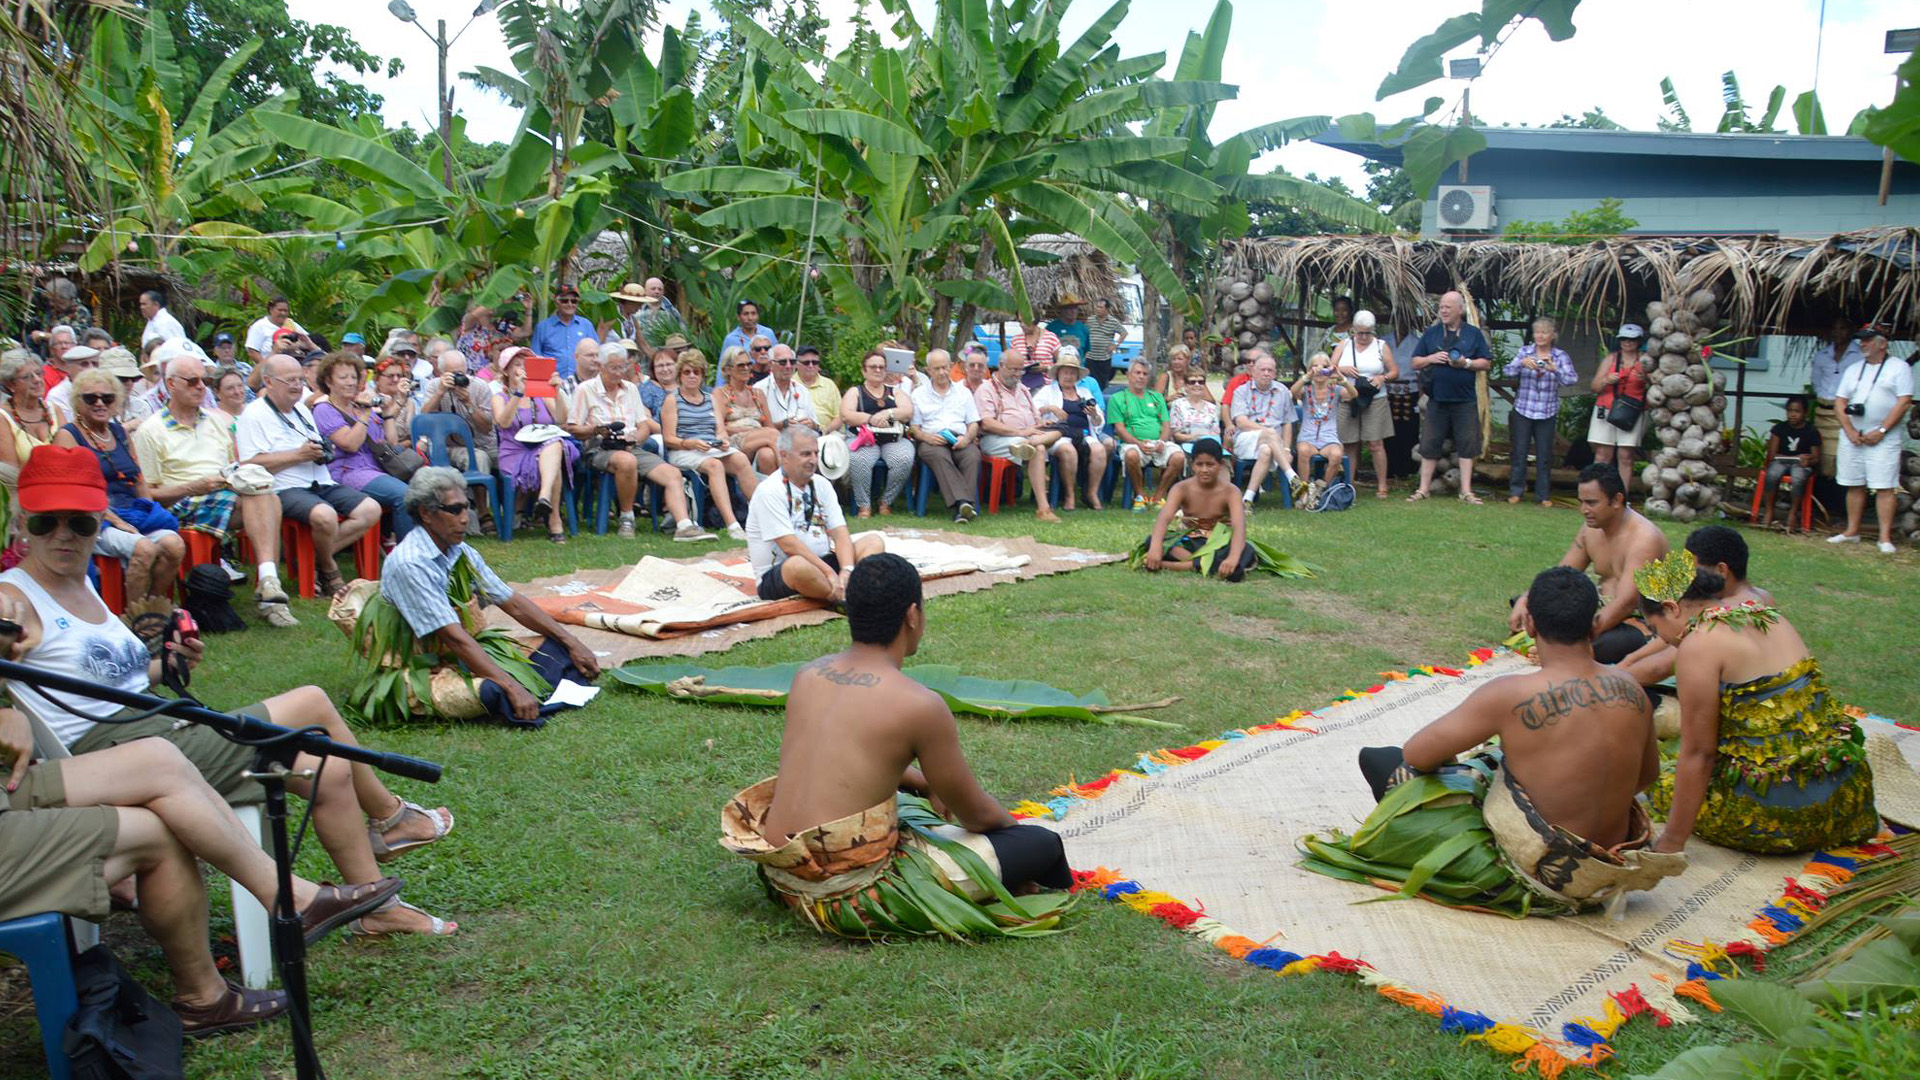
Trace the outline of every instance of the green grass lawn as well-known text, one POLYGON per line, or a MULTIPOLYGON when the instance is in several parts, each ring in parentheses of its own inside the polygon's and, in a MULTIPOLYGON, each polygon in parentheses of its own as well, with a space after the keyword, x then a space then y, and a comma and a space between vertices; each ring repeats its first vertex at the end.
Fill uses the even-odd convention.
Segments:
MULTIPOLYGON (((1439 1032, 1432 1018, 1392 1005, 1349 977, 1276 978, 1116 906, 1094 905, 1070 932, 1040 941, 972 946, 927 942, 872 946, 819 939, 767 903, 749 868, 717 846, 718 807, 730 793, 775 771, 781 721, 775 712, 677 703, 610 687, 594 705, 531 733, 497 727, 426 725, 362 732, 369 743, 446 763, 441 785, 395 784, 412 799, 453 807, 459 822, 450 839, 398 862, 411 901, 463 924, 453 941, 324 942, 311 957, 316 1027, 329 1072, 340 1077, 856 1076, 861 1077, 1507 1077, 1507 1060, 1439 1032)), ((1461 661, 1469 649, 1504 637, 1504 601, 1563 553, 1579 520, 1570 509, 1374 501, 1365 491, 1355 512, 1325 516, 1260 509, 1255 534, 1326 569, 1317 580, 1226 584, 1104 567, 934 601, 920 660, 1138 700, 1181 694, 1183 702, 1157 714, 1185 725, 1181 732, 1071 724, 961 722, 968 755, 988 788, 1009 803, 1129 762, 1139 753, 1317 706, 1388 667, 1461 661)), ((1849 701, 1886 714, 1920 717, 1911 628, 1920 596, 1913 558, 1754 533, 1753 579, 1772 590, 1849 701)), ((348 686, 347 644, 316 603, 295 602, 302 628, 215 638, 194 687, 212 704, 232 707, 308 681, 338 693, 348 686)), ((508 580, 693 552, 662 539, 585 538, 559 551, 532 538, 481 549, 508 580)), ((189 1073, 207 1077, 292 1075, 285 1027, 192 1046, 189 1073)), ((0 969, 0 1076, 35 1076, 41 1067, 23 977, 0 969)), ((1617 1072, 1647 1071, 1694 1041, 1727 1041, 1730 1025, 1709 1022, 1670 1032, 1635 1023, 1620 1033, 1617 1072)), ((1077 512, 1037 537, 1107 551, 1125 550, 1149 524, 1145 515, 1077 512)), ((844 624, 832 623, 740 645, 715 663, 762 664, 808 658, 843 646, 844 624)), ((164 999, 166 982, 154 950, 130 919, 112 921, 108 937, 164 999)), ((1035 525, 1026 505, 971 526, 984 535, 1026 535, 1035 525)), ((1496 963, 1505 924, 1489 920, 1487 955, 1461 955, 1459 963, 1496 963)), ((327 873, 313 844, 302 871, 327 873)))

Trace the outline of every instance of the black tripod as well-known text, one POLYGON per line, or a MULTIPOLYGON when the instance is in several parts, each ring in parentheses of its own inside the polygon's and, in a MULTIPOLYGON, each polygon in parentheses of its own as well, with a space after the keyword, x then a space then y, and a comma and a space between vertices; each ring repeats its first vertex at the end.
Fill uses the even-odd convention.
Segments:
POLYGON ((210 726, 232 741, 255 748, 255 761, 248 776, 260 782, 266 791, 265 813, 271 828, 272 855, 276 865, 277 895, 271 918, 271 937, 275 961, 288 996, 288 1011, 298 1080, 321 1080, 324 1074, 314 1046, 306 983, 304 930, 292 896, 292 855, 287 826, 286 780, 306 775, 290 771, 298 753, 362 763, 401 776, 432 783, 439 780, 443 769, 435 763, 334 741, 320 727, 290 729, 246 716, 210 710, 190 698, 173 699, 118 690, 33 666, 0 660, 0 679, 79 698, 104 701, 153 715, 168 715, 210 726))

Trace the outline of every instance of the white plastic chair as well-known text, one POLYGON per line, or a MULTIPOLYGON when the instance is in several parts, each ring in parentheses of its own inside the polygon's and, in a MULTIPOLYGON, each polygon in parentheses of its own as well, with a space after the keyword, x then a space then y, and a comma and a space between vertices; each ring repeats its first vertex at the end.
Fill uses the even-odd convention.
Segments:
MULTIPOLYGON (((236 882, 231 882, 232 903, 242 980, 247 987, 260 989, 269 986, 272 969, 269 915, 252 894, 236 882)), ((44 759, 66 759, 72 756, 42 716, 25 702, 16 698, 15 707, 28 719, 35 743, 36 754, 44 759)), ((263 815, 258 804, 232 807, 240 821, 255 838, 265 843, 263 815)), ((76 918, 70 920, 76 947, 83 950, 98 942, 98 924, 76 918)))

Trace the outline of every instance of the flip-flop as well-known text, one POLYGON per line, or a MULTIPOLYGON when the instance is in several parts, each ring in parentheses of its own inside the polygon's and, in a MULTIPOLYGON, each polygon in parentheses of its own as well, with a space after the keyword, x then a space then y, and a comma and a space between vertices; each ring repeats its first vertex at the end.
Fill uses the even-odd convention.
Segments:
POLYGON ((256 989, 240 986, 228 981, 227 992, 215 1005, 195 1006, 176 998, 169 1005, 180 1021, 181 1034, 190 1038, 199 1038, 252 1027, 278 1017, 286 1011, 289 1001, 287 991, 256 989))
POLYGON ((1477 506, 1484 505, 1484 501, 1476 495, 1469 492, 1462 492, 1457 496, 1460 501, 1477 506))
POLYGON ((444 807, 432 810, 403 799, 399 810, 386 820, 369 823, 369 841, 377 862, 384 864, 390 862, 409 851, 437 842, 450 833, 455 824, 452 812, 444 807), (428 819, 433 825, 433 835, 428 838, 413 839, 389 843, 385 838, 386 834, 399 826, 410 814, 428 819))
POLYGON ((1427 500, 1431 498, 1430 493, 1417 490, 1409 495, 1406 501, 1411 502, 1415 502, 1427 500))

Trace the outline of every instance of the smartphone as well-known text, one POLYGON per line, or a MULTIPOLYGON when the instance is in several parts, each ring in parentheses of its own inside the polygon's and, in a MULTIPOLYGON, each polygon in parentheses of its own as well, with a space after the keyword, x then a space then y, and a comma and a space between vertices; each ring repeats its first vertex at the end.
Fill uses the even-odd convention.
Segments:
POLYGON ((914 370, 914 354, 911 350, 888 347, 882 350, 886 363, 886 372, 894 374, 908 374, 914 370))

